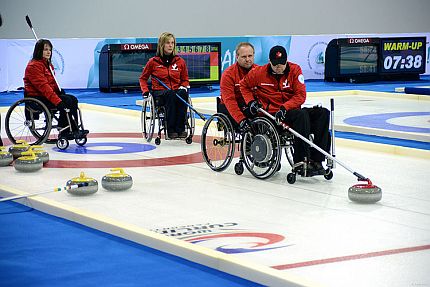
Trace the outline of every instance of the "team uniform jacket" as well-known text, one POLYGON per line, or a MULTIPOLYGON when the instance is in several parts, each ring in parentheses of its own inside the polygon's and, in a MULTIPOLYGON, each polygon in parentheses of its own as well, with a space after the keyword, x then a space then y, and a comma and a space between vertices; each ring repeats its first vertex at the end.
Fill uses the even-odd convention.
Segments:
MULTIPOLYGON (((59 89, 55 81, 55 79, 50 70, 47 61, 43 59, 39 60, 31 60, 28 64, 25 70, 24 82, 24 86, 27 96, 44 97, 56 106, 62 101, 58 96, 60 93, 59 89)), ((53 66, 51 64, 51 69, 54 70, 53 66)))
POLYGON ((246 104, 254 100, 258 100, 262 105, 264 109, 271 113, 276 113, 282 105, 286 110, 299 109, 306 99, 306 89, 303 76, 302 71, 299 65, 289 62, 284 74, 280 75, 279 79, 274 75, 272 73, 270 63, 263 66, 257 67, 248 73, 240 82, 240 88, 242 95, 245 100, 246 104))
MULTIPOLYGON (((171 90, 178 90, 180 86, 189 88, 189 82, 188 73, 186 65, 185 60, 175 54, 168 66, 165 65, 162 59, 158 56, 151 58, 145 66, 143 71, 139 79, 141 89, 142 93, 149 92, 148 84, 148 80, 151 75, 155 76, 168 86, 171 90)), ((166 90, 155 78, 152 82, 152 90, 166 90)))
POLYGON ((235 120, 238 124, 239 123, 246 118, 245 117, 240 107, 245 105, 245 101, 242 96, 239 83, 248 73, 252 69, 258 65, 253 65, 250 70, 243 68, 236 63, 224 70, 221 79, 220 87, 221 93, 221 101, 226 107, 230 114, 235 120))

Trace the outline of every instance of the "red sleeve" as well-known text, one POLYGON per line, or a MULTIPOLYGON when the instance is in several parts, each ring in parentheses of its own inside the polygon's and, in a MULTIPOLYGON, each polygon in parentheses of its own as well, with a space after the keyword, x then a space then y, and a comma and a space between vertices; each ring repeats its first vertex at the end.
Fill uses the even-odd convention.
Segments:
POLYGON ((285 103, 282 105, 284 106, 286 110, 296 109, 300 109, 301 107, 304 103, 306 99, 306 87, 304 81, 304 77, 301 69, 297 64, 291 72, 291 80, 293 92, 293 96, 285 103))
POLYGON ((139 81, 142 93, 149 92, 148 81, 149 78, 153 71, 153 58, 151 58, 147 63, 145 66, 139 79, 139 81))
POLYGON ((222 75, 220 85, 221 97, 227 109, 232 117, 234 118, 237 123, 239 123, 246 118, 239 107, 236 99, 235 90, 235 82, 233 76, 234 70, 226 70, 222 75))
POLYGON ((181 63, 182 65, 180 77, 180 86, 183 86, 189 88, 190 86, 188 72, 185 60, 184 61, 181 57, 181 63))
POLYGON ((251 101, 255 100, 254 94, 255 86, 256 69, 252 69, 240 82, 240 90, 244 99, 246 104, 248 105, 251 101))
POLYGON ((47 76, 45 74, 45 70, 50 73, 47 67, 46 67, 41 63, 37 63, 31 62, 27 67, 25 72, 25 76, 30 83, 33 87, 35 89, 44 97, 48 99, 49 101, 55 105, 57 105, 62 101, 55 92, 53 88, 49 83, 47 76))

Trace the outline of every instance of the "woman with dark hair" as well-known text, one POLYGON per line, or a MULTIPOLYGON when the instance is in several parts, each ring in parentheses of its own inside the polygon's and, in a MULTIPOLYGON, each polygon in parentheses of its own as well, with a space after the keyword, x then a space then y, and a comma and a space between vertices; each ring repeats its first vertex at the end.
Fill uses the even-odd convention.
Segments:
POLYGON ((144 96, 149 95, 148 80, 152 74, 168 86, 171 90, 166 89, 157 80, 151 79, 152 85, 152 94, 156 100, 158 100, 160 104, 165 106, 166 110, 167 126, 167 134, 169 138, 185 138, 187 134, 185 127, 187 105, 178 98, 175 93, 187 102, 188 98, 189 81, 187 67, 184 59, 176 55, 176 40, 174 35, 168 32, 164 32, 159 36, 156 56, 150 59, 146 65, 140 77, 140 86, 144 96))
POLYGON ((24 84, 25 97, 34 97, 41 101, 50 109, 58 109, 60 113, 59 121, 58 123, 59 127, 64 128, 69 126, 65 109, 70 110, 69 114, 71 115, 71 127, 74 134, 69 134, 69 129, 60 132, 59 134, 68 138, 81 137, 85 135, 88 131, 80 131, 78 128, 78 115, 77 111, 78 107, 78 100, 74 95, 65 94, 64 90, 60 90, 57 84, 53 74, 54 69, 51 63, 53 45, 48 39, 41 39, 36 42, 32 58, 25 69, 24 84))

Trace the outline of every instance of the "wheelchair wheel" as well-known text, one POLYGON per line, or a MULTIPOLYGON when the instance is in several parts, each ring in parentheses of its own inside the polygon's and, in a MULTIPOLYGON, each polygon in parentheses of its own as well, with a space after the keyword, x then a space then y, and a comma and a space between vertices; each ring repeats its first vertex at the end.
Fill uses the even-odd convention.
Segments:
POLYGON ((76 144, 80 146, 84 146, 87 142, 87 138, 86 136, 81 138, 76 138, 75 141, 76 144))
POLYGON ((40 101, 34 98, 25 98, 20 100, 19 100, 12 105, 7 112, 5 120, 5 127, 6 133, 10 141, 15 144, 17 140, 25 140, 32 145, 43 144, 49 136, 52 126, 50 110, 40 101))
POLYGON ((277 170, 280 163, 282 151, 280 141, 279 135, 274 125, 266 118, 256 118, 251 123, 251 131, 244 134, 241 145, 242 149, 241 150, 245 165, 249 172, 255 177, 261 179, 266 179, 272 176, 277 170))
POLYGON ((225 170, 230 164, 234 156, 235 142, 235 134, 230 120, 223 114, 216 113, 206 121, 202 131, 201 148, 203 157, 208 166, 213 170, 219 172, 225 170))
MULTIPOLYGON (((187 107, 187 123, 186 121, 187 136, 186 140, 185 140, 187 144, 191 144, 192 142, 192 138, 194 134, 195 130, 195 115, 193 111, 192 111, 190 107, 187 107)), ((192 106, 192 102, 191 97, 188 97, 188 102, 190 106, 192 106)))
POLYGON ((154 99, 151 94, 148 97, 144 99, 142 107, 141 118, 141 126, 143 135, 147 142, 151 142, 153 136, 155 125, 156 116, 155 113, 155 106, 154 99))

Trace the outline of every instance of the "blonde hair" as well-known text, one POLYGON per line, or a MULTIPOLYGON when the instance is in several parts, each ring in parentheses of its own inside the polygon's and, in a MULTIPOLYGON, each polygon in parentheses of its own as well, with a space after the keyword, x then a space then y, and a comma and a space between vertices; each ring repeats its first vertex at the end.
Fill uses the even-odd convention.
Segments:
POLYGON ((176 39, 174 35, 172 33, 168 32, 163 32, 159 37, 158 42, 156 55, 162 57, 164 56, 164 47, 167 41, 171 38, 173 38, 174 42, 174 46, 172 54, 172 56, 175 56, 176 54, 176 39))

